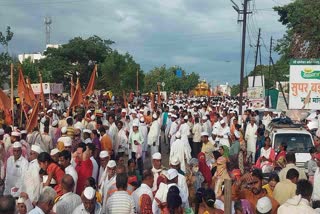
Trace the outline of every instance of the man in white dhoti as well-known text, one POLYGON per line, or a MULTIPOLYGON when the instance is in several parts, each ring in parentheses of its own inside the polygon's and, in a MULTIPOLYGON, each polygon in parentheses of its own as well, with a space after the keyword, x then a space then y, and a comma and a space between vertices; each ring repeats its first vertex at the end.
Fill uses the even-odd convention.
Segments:
POLYGON ((153 114, 152 119, 153 117, 153 121, 150 128, 148 135, 148 144, 151 148, 151 155, 159 151, 159 140, 160 130, 160 126, 157 120, 157 118, 158 118, 156 114, 153 114))
POLYGON ((182 119, 184 120, 181 120, 181 124, 178 132, 180 132, 181 138, 185 138, 188 139, 188 137, 190 134, 190 128, 188 124, 188 116, 186 116, 182 119))
POLYGON ((178 123, 176 122, 177 118, 177 115, 173 114, 171 116, 171 121, 172 121, 168 135, 168 136, 170 140, 170 145, 172 145, 172 144, 175 140, 175 135, 178 130, 178 123))
POLYGON ((28 168, 24 174, 23 175, 21 191, 27 193, 29 198, 31 202, 37 202, 40 196, 41 182, 39 173, 40 167, 37 160, 38 155, 42 152, 41 148, 37 145, 32 145, 29 157, 29 163, 28 168))
POLYGON ((146 154, 148 150, 148 128, 146 124, 145 123, 144 117, 141 117, 140 120, 139 131, 142 135, 144 140, 142 147, 142 160, 144 161, 146 154))
POLYGON ((185 160, 189 161, 191 158, 191 149, 187 138, 181 139, 181 136, 179 132, 176 135, 176 139, 173 143, 171 147, 169 159, 171 163, 171 160, 176 159, 180 162, 181 166, 181 170, 184 172, 186 172, 186 164, 185 160))
POLYGON ((6 168, 5 187, 4 194, 7 195, 11 194, 14 197, 19 197, 20 193, 21 193, 22 181, 22 176, 24 175, 28 168, 28 161, 22 155, 22 146, 20 142, 15 142, 13 145, 13 155, 8 158, 6 168))
POLYGON ((107 165, 106 171, 106 175, 108 175, 102 181, 102 182, 99 187, 100 188, 99 191, 101 194, 104 202, 106 202, 107 194, 108 191, 110 187, 114 184, 115 184, 116 180, 116 163, 114 160, 110 160, 107 165))
POLYGON ((255 163, 256 144, 257 138, 257 128, 258 128, 256 124, 255 123, 255 118, 253 117, 250 118, 250 123, 247 125, 245 135, 245 139, 247 143, 247 157, 252 157, 252 163, 255 163))

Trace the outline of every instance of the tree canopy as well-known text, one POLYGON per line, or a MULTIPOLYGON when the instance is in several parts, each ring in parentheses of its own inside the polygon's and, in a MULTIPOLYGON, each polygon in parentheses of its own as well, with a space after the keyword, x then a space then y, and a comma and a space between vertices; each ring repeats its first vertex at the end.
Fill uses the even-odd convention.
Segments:
POLYGON ((165 88, 164 86, 165 91, 170 91, 168 92, 183 90, 181 91, 187 92, 192 89, 198 84, 199 80, 199 75, 193 72, 191 74, 187 74, 182 68, 178 67, 170 67, 168 68, 164 65, 160 67, 156 67, 149 72, 145 75, 145 91, 147 92, 152 91, 156 91, 157 89, 157 83, 160 82, 164 82, 165 84, 165 88), (177 76, 175 72, 178 70, 182 70, 182 76, 181 78, 177 76))

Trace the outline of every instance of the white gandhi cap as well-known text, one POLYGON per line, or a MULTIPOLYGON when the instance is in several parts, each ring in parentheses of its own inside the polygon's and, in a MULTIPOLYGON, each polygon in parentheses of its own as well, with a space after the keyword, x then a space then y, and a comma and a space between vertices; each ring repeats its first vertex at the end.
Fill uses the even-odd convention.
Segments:
POLYGON ((83 193, 83 195, 84 195, 86 199, 90 200, 94 199, 95 195, 96 195, 96 191, 91 187, 86 187, 83 193))
POLYGON ((107 167, 112 168, 116 167, 116 162, 114 160, 110 160, 107 165, 107 167))
POLYGON ((177 177, 178 175, 178 173, 176 169, 169 169, 167 173, 168 173, 168 179, 171 180, 177 177))
POLYGON ((158 151, 156 154, 155 152, 152 156, 152 160, 153 159, 161 160, 161 155, 158 151))
POLYGON ((99 157, 101 158, 105 158, 109 156, 109 155, 108 151, 103 150, 103 151, 100 152, 99 157))
POLYGON ((32 145, 31 147, 31 151, 33 151, 39 154, 42 152, 42 148, 41 150, 40 146, 36 145, 32 145))

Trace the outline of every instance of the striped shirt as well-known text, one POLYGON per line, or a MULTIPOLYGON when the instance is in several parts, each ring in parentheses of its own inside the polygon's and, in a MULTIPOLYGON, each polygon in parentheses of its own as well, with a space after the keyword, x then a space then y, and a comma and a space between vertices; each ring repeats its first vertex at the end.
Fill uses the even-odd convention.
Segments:
POLYGON ((103 212, 101 213, 123 214, 125 213, 128 214, 137 214, 135 204, 133 198, 125 191, 116 191, 107 201, 106 207, 105 205, 103 208, 103 212))

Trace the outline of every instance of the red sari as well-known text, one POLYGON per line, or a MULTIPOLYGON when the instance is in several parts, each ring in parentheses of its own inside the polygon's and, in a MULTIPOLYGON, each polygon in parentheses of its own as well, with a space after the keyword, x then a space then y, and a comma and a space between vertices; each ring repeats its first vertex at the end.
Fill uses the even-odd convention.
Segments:
POLYGON ((286 163, 286 158, 285 160, 286 155, 286 151, 281 151, 276 155, 275 159, 276 163, 275 167, 279 167, 284 168, 286 163))
POLYGON ((65 173, 64 172, 56 163, 50 163, 47 168, 47 172, 48 174, 52 174, 52 178, 55 179, 56 183, 57 183, 54 187, 55 191, 56 191, 58 196, 61 196, 63 194, 61 185, 61 181, 65 173))
POLYGON ((208 185, 208 187, 211 187, 212 179, 211 171, 209 167, 206 163, 205 153, 201 152, 200 152, 197 157, 198 157, 199 165, 199 170, 202 174, 204 177, 205 181, 208 185))

